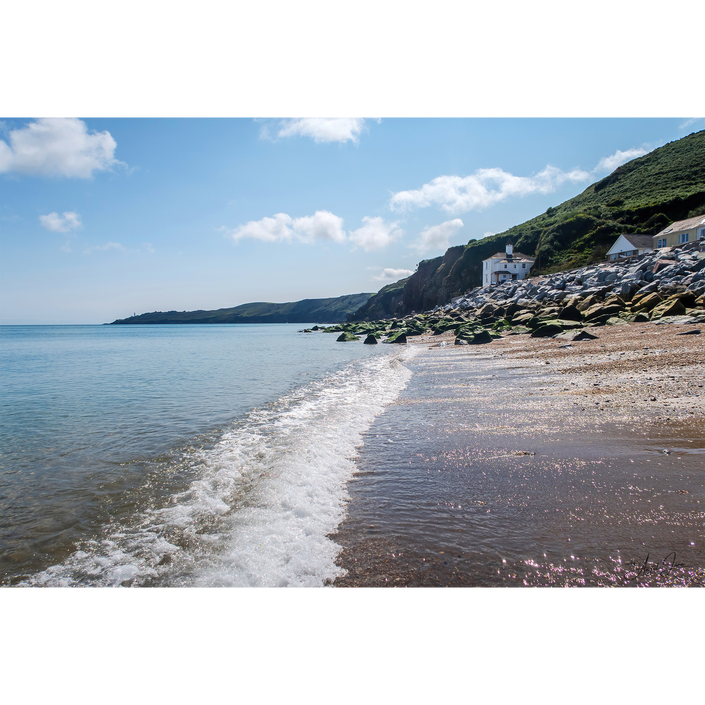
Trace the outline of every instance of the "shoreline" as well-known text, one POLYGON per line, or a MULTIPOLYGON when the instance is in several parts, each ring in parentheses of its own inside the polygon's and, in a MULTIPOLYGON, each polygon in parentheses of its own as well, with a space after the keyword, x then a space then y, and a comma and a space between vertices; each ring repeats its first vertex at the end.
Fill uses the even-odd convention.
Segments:
POLYGON ((331 538, 342 547, 337 564, 349 571, 334 586, 519 585, 705 585, 705 475, 700 468, 705 450, 705 339, 700 335, 677 335, 698 327, 648 322, 592 328, 598 339, 571 343, 562 339, 506 336, 487 345, 455 346, 453 333, 409 338, 409 343, 425 349, 410 364, 415 374, 405 392, 372 424, 357 461, 358 473, 348 486, 349 501, 346 518, 331 538), (385 450, 385 433, 406 435, 394 455, 385 450), (517 500, 517 486, 526 489, 526 499, 517 500), (499 517, 493 529, 489 517, 499 517))

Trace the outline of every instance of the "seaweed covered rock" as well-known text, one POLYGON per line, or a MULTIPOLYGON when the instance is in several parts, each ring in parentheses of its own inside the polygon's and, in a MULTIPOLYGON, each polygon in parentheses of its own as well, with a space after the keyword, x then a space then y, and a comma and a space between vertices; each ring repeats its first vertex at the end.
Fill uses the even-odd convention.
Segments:
POLYGON ((336 342, 349 342, 356 341, 359 339, 354 334, 347 332, 343 332, 336 340, 336 342))
POLYGON ((407 344, 407 338, 406 331, 402 329, 397 333, 396 333, 385 340, 384 343, 388 343, 395 344, 393 343, 403 344, 407 344))

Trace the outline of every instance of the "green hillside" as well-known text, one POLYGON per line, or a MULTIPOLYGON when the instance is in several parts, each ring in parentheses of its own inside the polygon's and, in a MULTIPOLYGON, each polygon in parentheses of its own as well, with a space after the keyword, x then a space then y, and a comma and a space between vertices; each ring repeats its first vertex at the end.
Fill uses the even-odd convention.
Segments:
POLYGON ((321 299, 309 299, 281 304, 261 302, 249 303, 235 307, 208 311, 179 312, 175 311, 163 312, 153 312, 114 321, 112 324, 200 324, 249 323, 334 323, 346 320, 347 316, 365 304, 372 294, 368 293, 361 293, 333 298, 321 299))
POLYGON ((644 156, 622 165, 607 177, 591 185, 581 194, 524 223, 499 234, 450 249, 443 256, 421 262, 417 272, 403 282, 403 290, 390 297, 383 289, 350 318, 353 320, 369 320, 427 310, 481 284, 481 261, 504 249, 507 239, 512 238, 514 250, 537 258, 532 275, 569 269, 602 259, 620 233, 655 234, 668 224, 705 212, 705 130, 665 145, 644 156))

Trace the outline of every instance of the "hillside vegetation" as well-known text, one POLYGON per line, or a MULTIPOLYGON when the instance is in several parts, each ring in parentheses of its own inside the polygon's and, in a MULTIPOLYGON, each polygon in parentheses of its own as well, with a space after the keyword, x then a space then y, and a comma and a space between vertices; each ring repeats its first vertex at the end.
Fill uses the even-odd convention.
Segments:
POLYGON ((443 256, 420 262, 417 271, 409 278, 383 288, 352 316, 350 320, 372 320, 392 316, 402 316, 431 309, 481 284, 481 261, 504 249, 507 239, 512 238, 514 250, 537 258, 532 275, 563 271, 604 259, 608 250, 621 233, 655 234, 668 224, 705 212, 705 130, 665 145, 644 156, 622 165, 607 177, 591 185, 581 194, 522 224, 490 237, 449 249, 443 256))
POLYGON ((152 312, 113 321, 113 324, 212 324, 249 323, 334 323, 346 320, 347 316, 365 304, 372 294, 368 293, 360 293, 333 298, 319 299, 309 299, 281 304, 261 302, 243 304, 237 307, 206 311, 201 310, 188 312, 184 311, 152 312))

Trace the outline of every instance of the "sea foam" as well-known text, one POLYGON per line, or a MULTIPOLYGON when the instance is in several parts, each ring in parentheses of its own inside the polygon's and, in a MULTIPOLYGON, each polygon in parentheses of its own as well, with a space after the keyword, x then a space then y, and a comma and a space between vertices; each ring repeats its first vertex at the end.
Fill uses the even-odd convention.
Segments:
POLYGON ((323 586, 345 572, 334 562, 341 548, 330 537, 345 516, 346 484, 355 472, 355 458, 364 433, 387 405, 393 402, 408 383, 411 373, 403 363, 417 352, 412 345, 351 363, 284 396, 268 406, 251 411, 225 431, 214 447, 191 452, 184 460, 196 479, 184 490, 150 506, 138 507, 129 521, 104 526, 102 537, 85 542, 68 559, 25 580, 24 585, 165 586, 323 586))

